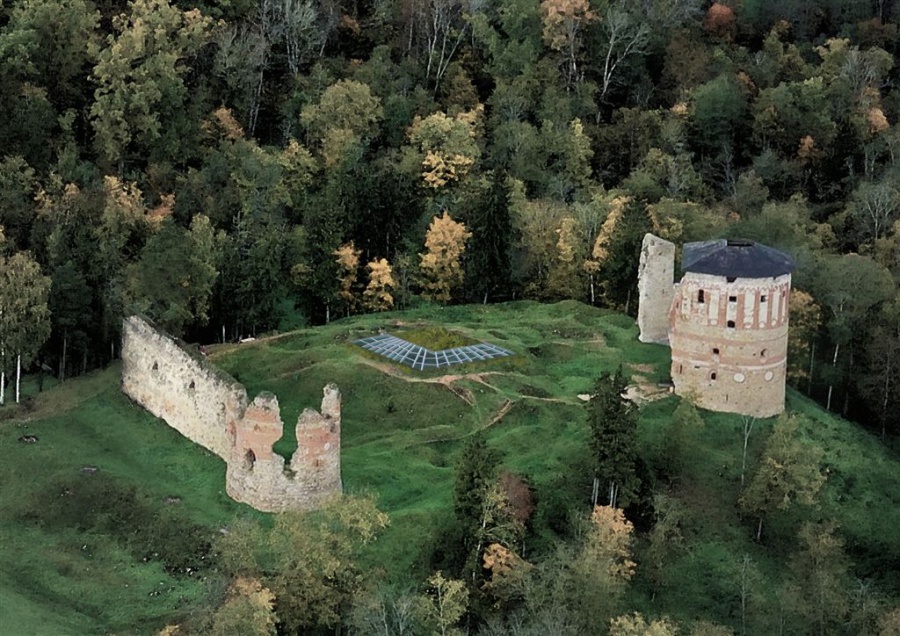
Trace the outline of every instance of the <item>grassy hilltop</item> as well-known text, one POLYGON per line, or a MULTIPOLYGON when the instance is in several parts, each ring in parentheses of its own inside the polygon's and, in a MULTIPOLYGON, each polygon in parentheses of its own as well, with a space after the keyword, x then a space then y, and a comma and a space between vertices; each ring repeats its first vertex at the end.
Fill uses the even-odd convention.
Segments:
MULTIPOLYGON (((503 305, 436 308, 352 318, 251 343, 213 348, 210 358, 245 384, 251 398, 264 389, 278 395, 286 434, 275 449, 288 456, 294 449, 293 424, 303 407, 318 407, 325 382, 336 382, 343 392, 343 477, 346 491, 376 491, 392 523, 367 556, 367 566, 381 570, 385 579, 414 586, 427 576, 424 561, 442 521, 449 516, 454 464, 465 437, 486 428, 489 444, 503 452, 503 467, 527 476, 538 494, 538 510, 529 558, 538 558, 554 539, 555 520, 571 504, 587 510, 590 481, 582 400, 598 374, 621 365, 647 392, 668 375, 668 349, 639 343, 632 319, 572 302, 551 305, 523 302, 503 305), (382 328, 402 336, 405 329, 443 327, 461 336, 493 342, 517 353, 514 357, 425 373, 394 367, 351 343, 382 328)), ((240 515, 264 516, 230 500, 224 493, 224 463, 133 404, 119 392, 117 367, 38 394, 30 409, 4 407, 0 415, 0 632, 8 634, 149 633, 201 604, 211 573, 207 546, 218 530, 240 515), (36 435, 37 443, 19 442, 22 435, 36 435)), ((887 599, 900 595, 900 462, 873 437, 790 392, 789 407, 811 416, 802 436, 824 449, 828 479, 817 510, 784 514, 774 522, 762 547, 753 541, 753 522, 739 519, 741 425, 739 417, 704 412, 705 426, 677 483, 656 482, 656 488, 678 498, 683 508, 684 548, 669 565, 665 584, 652 595, 639 565, 630 605, 638 611, 735 625, 739 562, 748 554, 774 589, 785 578, 787 557, 795 549, 793 531, 801 518, 837 519, 857 576, 872 580, 887 599)), ((664 434, 678 399, 665 396, 641 408, 639 438, 642 455, 654 475, 663 463, 664 434)), ((751 437, 748 467, 753 472, 772 421, 761 421, 751 437)))

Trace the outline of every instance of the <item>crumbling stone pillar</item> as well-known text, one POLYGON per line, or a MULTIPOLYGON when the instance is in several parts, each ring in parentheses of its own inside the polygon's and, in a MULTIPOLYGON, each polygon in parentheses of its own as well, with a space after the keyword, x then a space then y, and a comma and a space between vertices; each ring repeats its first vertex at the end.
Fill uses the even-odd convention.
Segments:
POLYGON ((640 330, 639 341, 647 343, 668 343, 669 321, 668 317, 674 296, 674 276, 675 244, 648 233, 643 240, 638 273, 639 306, 638 311, 638 326, 640 330))

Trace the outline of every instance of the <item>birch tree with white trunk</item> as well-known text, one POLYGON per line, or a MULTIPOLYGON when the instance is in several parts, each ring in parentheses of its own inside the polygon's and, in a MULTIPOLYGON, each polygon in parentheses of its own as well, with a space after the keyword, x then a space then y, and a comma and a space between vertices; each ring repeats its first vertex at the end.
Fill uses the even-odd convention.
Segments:
MULTIPOLYGON (((16 382, 15 397, 17 404, 20 400, 21 366, 30 364, 50 334, 50 318, 48 304, 50 278, 42 274, 39 266, 27 252, 18 252, 8 256, 0 254, 0 386, 5 387, 7 368, 15 361, 16 367, 16 382)), ((0 406, 5 401, 5 389, 0 389, 0 406)))

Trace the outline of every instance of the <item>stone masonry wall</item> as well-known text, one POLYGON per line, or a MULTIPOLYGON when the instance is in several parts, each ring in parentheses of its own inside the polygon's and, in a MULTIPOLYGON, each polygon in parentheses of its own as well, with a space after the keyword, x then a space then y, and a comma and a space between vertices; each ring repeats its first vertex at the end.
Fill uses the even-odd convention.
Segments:
POLYGON ((273 512, 297 509, 313 508, 342 489, 340 473, 340 392, 334 384, 325 386, 321 413, 306 408, 297 420, 296 431, 298 447, 287 467, 283 457, 272 452, 272 444, 282 436, 283 428, 277 398, 270 394, 260 394, 248 408, 244 418, 234 430, 233 455, 226 472, 227 493, 234 499, 248 504, 259 510, 273 512))
POLYGON ((179 341, 158 329, 149 320, 132 315, 123 321, 122 366, 122 389, 127 395, 154 415, 164 420, 183 435, 227 460, 231 453, 230 443, 226 432, 228 427, 243 416, 248 400, 245 388, 232 378, 203 359, 199 354, 193 354, 179 341))
POLYGON ((245 387, 142 317, 132 316, 123 321, 122 388, 129 397, 193 441, 216 453, 226 461, 226 491, 235 499, 267 512, 314 509, 329 497, 341 492, 340 457, 341 395, 335 384, 326 385, 320 413, 308 408, 300 415, 296 429, 298 448, 287 467, 284 458, 274 452, 273 445, 282 437, 283 429, 277 398, 269 393, 261 393, 249 406, 245 387))
POLYGON ((669 323, 668 316, 674 294, 673 284, 674 278, 675 244, 648 233, 643 240, 638 273, 639 304, 638 311, 639 341, 646 342, 667 342, 669 323))

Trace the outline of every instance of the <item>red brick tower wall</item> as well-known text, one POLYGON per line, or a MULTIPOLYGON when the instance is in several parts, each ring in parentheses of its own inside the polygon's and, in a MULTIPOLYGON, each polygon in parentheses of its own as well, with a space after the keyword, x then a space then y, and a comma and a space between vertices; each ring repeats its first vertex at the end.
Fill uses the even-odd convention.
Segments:
POLYGON ((248 451, 253 453, 253 460, 268 461, 274 457, 273 445, 283 436, 283 426, 280 416, 280 411, 276 396, 269 393, 263 393, 258 396, 246 410, 240 425, 235 427, 233 457, 237 461, 247 461, 248 451))
POLYGON ((693 398, 699 406, 712 410, 738 413, 759 417, 770 417, 784 410, 786 360, 788 331, 788 305, 791 279, 790 274, 765 278, 733 278, 688 272, 677 287, 670 314, 670 342, 672 353, 671 372, 676 394, 693 398))

